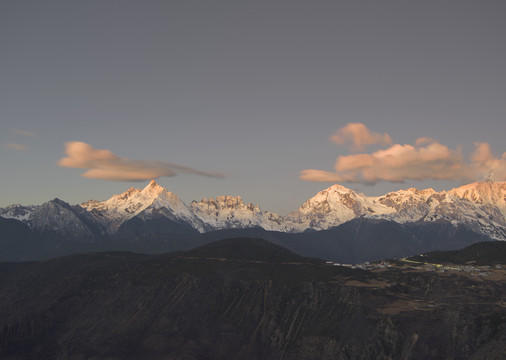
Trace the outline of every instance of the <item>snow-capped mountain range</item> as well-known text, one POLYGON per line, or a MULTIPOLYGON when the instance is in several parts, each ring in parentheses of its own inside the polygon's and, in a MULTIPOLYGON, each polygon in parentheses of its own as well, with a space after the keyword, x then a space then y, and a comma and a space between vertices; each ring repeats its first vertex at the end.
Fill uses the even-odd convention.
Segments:
POLYGON ((325 230, 359 217, 390 220, 398 223, 427 222, 446 220, 455 225, 464 225, 474 231, 498 240, 506 240, 506 182, 481 181, 447 191, 436 192, 432 189, 420 190, 413 188, 391 192, 382 196, 370 197, 336 184, 318 193, 299 208, 285 216, 262 210, 256 205, 244 203, 241 197, 223 196, 193 202, 188 206, 175 194, 164 189, 153 180, 143 189, 132 188, 105 201, 91 200, 79 205, 72 206, 60 200, 56 199, 39 206, 12 205, 0 210, 0 217, 17 219, 33 229, 54 231, 68 237, 89 239, 106 234, 114 234, 122 225, 135 218, 144 221, 162 219, 190 227, 200 232, 224 229, 261 227, 267 230, 287 232, 302 232, 308 229, 325 230))

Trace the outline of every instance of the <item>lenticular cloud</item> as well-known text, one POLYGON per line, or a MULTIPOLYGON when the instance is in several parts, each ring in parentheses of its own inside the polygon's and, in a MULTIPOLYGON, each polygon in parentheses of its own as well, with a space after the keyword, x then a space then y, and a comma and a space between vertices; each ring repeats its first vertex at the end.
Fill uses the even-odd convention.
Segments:
MULTIPOLYGON (((406 180, 476 180, 491 174, 494 180, 506 181, 506 152, 499 158, 494 157, 488 143, 475 143, 476 150, 467 162, 460 149, 452 149, 430 138, 423 137, 416 140, 415 145, 405 144, 393 144, 387 148, 370 153, 351 154, 338 157, 335 163, 333 172, 313 169, 303 170, 299 177, 304 180, 319 182, 343 182, 373 184, 383 181, 400 183, 406 180)), ((348 124, 335 134, 343 134, 350 129, 354 129, 348 137, 341 138, 341 144, 345 144, 344 139, 348 139, 354 148, 362 147, 367 144, 386 144, 390 138, 387 134, 380 135, 372 133, 362 124, 348 124)), ((333 135, 332 140, 336 140, 333 135)))
POLYGON ((67 156, 59 160, 59 166, 76 168, 87 169, 82 175, 83 177, 108 180, 123 181, 142 181, 162 177, 171 177, 181 173, 191 174, 216 178, 222 178, 223 174, 216 172, 210 172, 202 171, 187 167, 162 161, 158 161, 134 160, 118 156, 108 150, 97 149, 86 143, 75 141, 73 142, 67 142, 65 152, 67 156))

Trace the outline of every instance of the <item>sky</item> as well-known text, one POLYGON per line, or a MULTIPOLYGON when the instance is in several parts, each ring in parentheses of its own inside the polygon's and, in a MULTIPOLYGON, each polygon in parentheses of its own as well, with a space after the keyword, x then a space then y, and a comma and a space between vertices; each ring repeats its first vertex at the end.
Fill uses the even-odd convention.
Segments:
POLYGON ((187 202, 222 195, 241 196, 246 202, 283 215, 299 207, 307 199, 335 182, 371 196, 411 187, 447 190, 491 175, 496 180, 506 180, 506 46, 506 2, 502 0, 412 0, 334 0, 200 0, 81 0, 7 0, 0 2, 0 208, 14 203, 40 204, 56 197, 75 205, 89 199, 104 200, 133 186, 144 187, 151 177, 187 202))

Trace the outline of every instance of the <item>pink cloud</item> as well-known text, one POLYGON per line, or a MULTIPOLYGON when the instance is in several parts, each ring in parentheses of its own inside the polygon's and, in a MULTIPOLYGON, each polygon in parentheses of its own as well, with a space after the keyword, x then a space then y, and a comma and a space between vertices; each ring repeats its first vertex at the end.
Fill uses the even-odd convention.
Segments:
POLYGON ((333 172, 311 169, 301 171, 300 178, 307 181, 326 182, 343 182, 373 184, 383 181, 392 182, 403 182, 407 180, 478 180, 492 173, 492 179, 501 181, 506 180, 506 153, 502 154, 501 158, 496 157, 492 154, 489 143, 475 143, 476 148, 470 159, 466 161, 460 148, 452 149, 430 138, 418 138, 414 145, 404 144, 395 144, 387 148, 370 153, 352 154, 338 157, 335 163, 333 172))
POLYGON ((476 149, 471 159, 473 163, 473 168, 476 172, 484 175, 489 174, 493 179, 500 180, 506 180, 506 152, 499 158, 494 157, 489 144, 485 143, 476 142, 475 145, 476 149))
POLYGON ((436 179, 459 179, 465 177, 465 166, 462 156, 458 151, 452 150, 445 146, 438 143, 432 143, 426 146, 417 147, 410 145, 404 145, 396 144, 387 149, 374 152, 371 154, 363 154, 339 156, 335 164, 336 173, 348 175, 348 178, 352 178, 353 182, 374 183, 381 181, 398 182, 402 182, 409 179, 413 180, 436 179))
POLYGON ((392 141, 389 135, 385 133, 381 134, 372 132, 362 123, 349 123, 335 132, 330 138, 335 143, 345 146, 349 146, 350 150, 355 151, 364 151, 367 146, 374 145, 380 145, 384 146, 391 145, 392 141))
POLYGON ((344 176, 334 172, 325 171, 313 169, 305 169, 307 170, 302 170, 300 175, 300 179, 308 181, 319 182, 333 182, 337 183, 342 182, 353 182, 353 176, 350 176, 347 178, 344 176))
POLYGON ((117 156, 109 150, 97 149, 86 143, 75 141, 73 142, 67 142, 65 152, 67 156, 58 161, 58 166, 75 168, 88 169, 82 175, 83 177, 108 180, 125 181, 140 181, 163 177, 171 177, 181 173, 191 174, 216 178, 222 178, 223 174, 216 172, 210 172, 202 171, 187 167, 162 161, 138 160, 134 160, 117 156))

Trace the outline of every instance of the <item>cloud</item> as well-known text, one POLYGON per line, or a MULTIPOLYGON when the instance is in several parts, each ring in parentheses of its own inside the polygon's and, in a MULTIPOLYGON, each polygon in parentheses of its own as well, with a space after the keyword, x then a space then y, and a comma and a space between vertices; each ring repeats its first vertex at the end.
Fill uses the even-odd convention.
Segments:
POLYGON ((506 180, 506 152, 502 154, 501 158, 495 158, 492 153, 489 143, 484 143, 476 142, 475 145, 476 149, 474 153, 471 158, 474 168, 476 172, 481 174, 488 175, 493 179, 502 181, 506 180))
POLYGON ((37 134, 34 133, 29 131, 18 129, 13 129, 12 132, 13 133, 17 135, 23 136, 26 137, 37 137, 37 134))
POLYGON ((489 175, 495 180, 502 181, 506 180, 506 152, 499 158, 493 156, 489 143, 475 143, 475 150, 469 160, 465 159, 460 148, 452 149, 431 138, 422 137, 416 140, 414 145, 404 144, 393 144, 387 148, 370 153, 351 154, 338 157, 335 163, 333 172, 311 169, 301 171, 300 178, 307 181, 324 182, 344 182, 368 184, 375 184, 383 181, 401 183, 407 180, 477 180, 489 175))
POLYGON ((202 171, 187 167, 162 161, 158 161, 134 160, 117 156, 109 150, 105 150, 97 149, 86 143, 75 141, 73 142, 67 142, 65 152, 67 156, 59 160, 58 165, 64 167, 87 169, 82 175, 83 177, 107 180, 124 181, 141 181, 163 177, 171 177, 180 173, 191 174, 215 178, 223 178, 222 174, 218 172, 210 172, 202 171))
MULTIPOLYGON (((9 142, 11 143, 4 143, 4 146, 12 150, 23 151, 27 150, 30 148, 28 146, 21 144, 17 143, 13 143, 9 142)), ((31 137, 33 138, 38 136, 34 133, 27 131, 19 129, 13 129, 12 128, 11 133, 21 136, 26 137, 31 137)))
POLYGON ((364 151, 367 146, 374 145, 382 145, 384 146, 392 144, 392 140, 388 134, 382 134, 371 132, 363 123, 349 123, 335 132, 330 138, 334 143, 349 147, 351 151, 364 151))
POLYGON ((14 150, 23 151, 28 149, 28 147, 24 145, 15 143, 7 143, 3 144, 8 148, 14 150))
POLYGON ((300 179, 308 181, 319 182, 333 182, 337 183, 342 182, 353 182, 353 176, 340 175, 340 174, 333 172, 319 170, 313 169, 305 169, 307 170, 302 170, 300 175, 300 179))

